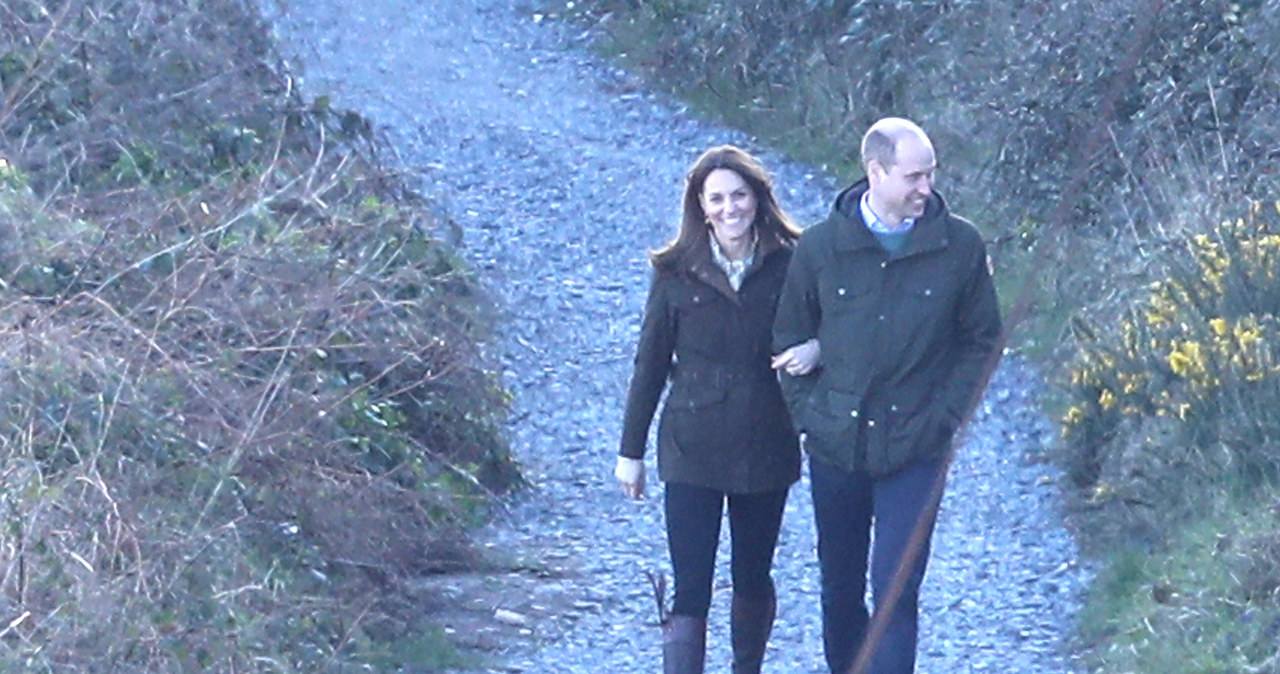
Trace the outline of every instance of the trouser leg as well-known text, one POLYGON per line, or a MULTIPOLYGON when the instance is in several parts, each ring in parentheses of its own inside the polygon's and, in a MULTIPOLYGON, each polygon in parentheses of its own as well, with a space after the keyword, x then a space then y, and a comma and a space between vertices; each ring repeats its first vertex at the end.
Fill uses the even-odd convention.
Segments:
POLYGON ((718 491, 676 483, 666 483, 665 488, 665 517, 674 578, 675 594, 672 612, 663 626, 663 674, 703 674, 706 644, 706 619, 710 604, 716 552, 725 495, 718 491))
POLYGON ((731 628, 734 674, 759 674, 776 613, 776 598, 770 573, 787 494, 785 490, 756 494, 737 494, 729 496, 729 514, 731 531, 733 591, 731 606, 731 628))
POLYGON ((669 552, 673 570, 675 591, 672 613, 706 619, 710 604, 715 561, 725 497, 720 491, 680 483, 666 483, 665 488, 665 514, 669 552))
POLYGON ((930 550, 930 541, 936 517, 935 490, 941 490, 945 461, 916 462, 896 474, 874 481, 874 547, 871 558, 871 581, 876 610, 890 610, 888 622, 871 661, 870 673, 877 674, 909 674, 914 671, 917 643, 919 590, 924 578, 930 550), (920 549, 916 553, 908 571, 901 595, 895 605, 881 607, 882 599, 886 596, 907 551, 914 529, 922 518, 925 527, 920 549))
POLYGON ((810 478, 815 521, 818 540, 818 558, 821 577, 821 596, 824 652, 831 674, 847 674, 867 628, 868 616, 865 600, 869 539, 872 513, 872 492, 870 479, 864 473, 850 473, 816 459, 810 458, 810 478))

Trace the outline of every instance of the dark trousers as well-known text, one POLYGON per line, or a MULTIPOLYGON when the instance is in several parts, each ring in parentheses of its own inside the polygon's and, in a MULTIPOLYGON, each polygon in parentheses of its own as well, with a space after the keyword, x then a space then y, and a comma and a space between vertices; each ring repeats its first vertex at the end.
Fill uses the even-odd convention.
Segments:
POLYGON ((665 513, 669 547, 674 575, 675 592, 672 613, 706 619, 710 605, 716 554, 724 505, 728 503, 731 545, 731 573, 734 592, 744 597, 763 600, 772 597, 771 567, 788 490, 746 494, 731 494, 708 488, 669 482, 665 486, 665 513))
POLYGON ((916 651, 918 595, 925 571, 936 510, 929 508, 936 482, 946 465, 943 460, 917 462, 890 476, 874 479, 861 471, 852 473, 811 458, 810 473, 821 579, 824 652, 832 674, 848 674, 870 624, 865 598, 869 558, 873 600, 879 611, 881 598, 887 595, 918 519, 925 513, 928 529, 923 548, 919 551, 899 600, 892 608, 887 627, 876 648, 869 670, 870 674, 908 674, 914 671, 916 651), (874 526, 874 549, 870 547, 874 526))

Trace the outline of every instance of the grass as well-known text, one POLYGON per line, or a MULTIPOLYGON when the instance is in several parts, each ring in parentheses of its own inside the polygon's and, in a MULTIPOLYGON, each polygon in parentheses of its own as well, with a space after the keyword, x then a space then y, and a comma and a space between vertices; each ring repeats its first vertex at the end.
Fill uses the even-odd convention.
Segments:
POLYGON ((485 516, 491 497, 520 483, 501 432, 508 397, 481 354, 493 314, 473 273, 439 233, 452 226, 381 161, 377 138, 361 131, 358 114, 299 99, 253 4, 239 0, 77 0, 59 3, 12 0, 0 24, 0 235, 0 375, 6 398, 0 410, 0 631, 0 671, 367 671, 376 664, 427 669, 464 662, 429 616, 402 596, 405 579, 466 569, 479 563, 464 531, 485 516))
POLYGON ((1280 671, 1280 654, 1275 647, 1280 635, 1280 559, 1275 556, 1280 550, 1280 488, 1272 486, 1244 502, 1228 495, 1206 500, 1203 517, 1184 526, 1167 546, 1156 551, 1127 546, 1109 555, 1105 569, 1092 586, 1088 604, 1080 619, 1082 640, 1089 645, 1089 670, 1101 672, 1177 672, 1181 674, 1218 674, 1280 671))

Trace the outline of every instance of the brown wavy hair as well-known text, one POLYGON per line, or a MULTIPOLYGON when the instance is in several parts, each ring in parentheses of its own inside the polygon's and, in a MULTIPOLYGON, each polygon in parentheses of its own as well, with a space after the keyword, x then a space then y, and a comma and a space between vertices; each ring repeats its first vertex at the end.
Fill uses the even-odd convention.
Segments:
POLYGON ((801 230, 781 207, 775 197, 772 178, 755 156, 733 145, 726 144, 708 149, 700 155, 686 174, 681 222, 677 237, 662 248, 650 252, 651 263, 656 267, 669 267, 691 248, 707 246, 710 228, 700 198, 707 177, 713 170, 726 169, 736 172, 753 191, 757 203, 756 214, 753 225, 761 242, 772 241, 784 245, 792 245, 799 236, 801 230))

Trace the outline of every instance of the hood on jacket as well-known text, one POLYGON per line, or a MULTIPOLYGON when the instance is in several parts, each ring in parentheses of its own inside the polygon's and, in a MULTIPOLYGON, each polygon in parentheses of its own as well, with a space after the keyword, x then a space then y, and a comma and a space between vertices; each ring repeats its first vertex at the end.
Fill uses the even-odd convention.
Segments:
MULTIPOLYGON (((839 193, 834 201, 832 209, 832 215, 838 214, 846 218, 861 222, 860 202, 863 196, 869 189, 869 182, 867 178, 863 177, 839 193)), ((939 216, 948 210, 942 195, 934 189, 926 204, 925 212, 916 221, 928 220, 939 216)))

